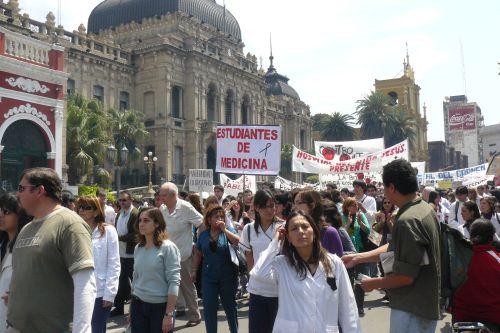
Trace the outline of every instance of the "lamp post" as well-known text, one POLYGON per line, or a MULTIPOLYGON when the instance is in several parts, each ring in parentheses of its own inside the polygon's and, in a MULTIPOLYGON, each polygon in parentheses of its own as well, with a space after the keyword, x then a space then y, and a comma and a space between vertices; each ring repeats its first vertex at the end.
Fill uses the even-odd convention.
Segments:
POLYGON ((152 152, 148 152, 147 156, 144 156, 144 161, 146 164, 148 168, 149 174, 149 180, 148 189, 147 194, 148 192, 149 197, 154 197, 155 191, 153 190, 152 177, 152 172, 154 164, 158 160, 156 156, 155 155, 154 157, 152 152))
POLYGON ((119 151, 115 148, 113 144, 108 147, 107 154, 108 159, 112 164, 115 173, 116 189, 116 194, 118 198, 121 187, 121 168, 126 165, 128 159, 128 155, 129 151, 125 146, 119 151))

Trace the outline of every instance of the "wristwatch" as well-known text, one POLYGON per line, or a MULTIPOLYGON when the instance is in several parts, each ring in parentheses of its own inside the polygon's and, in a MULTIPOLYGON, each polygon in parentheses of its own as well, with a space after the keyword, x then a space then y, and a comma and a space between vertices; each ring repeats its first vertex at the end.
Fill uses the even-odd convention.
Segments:
POLYGON ((171 316, 169 317, 174 317, 175 311, 174 309, 172 312, 167 312, 165 313, 165 317, 171 316))

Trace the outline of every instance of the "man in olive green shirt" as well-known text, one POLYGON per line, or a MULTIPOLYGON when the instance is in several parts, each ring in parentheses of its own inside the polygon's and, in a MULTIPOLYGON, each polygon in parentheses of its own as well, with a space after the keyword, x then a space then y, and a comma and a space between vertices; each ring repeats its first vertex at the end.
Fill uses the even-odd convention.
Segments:
POLYGON ((379 261, 380 254, 393 251, 394 257, 394 262, 392 266, 392 272, 381 278, 372 278, 364 279, 360 284, 365 291, 370 291, 374 289, 386 289, 388 293, 391 307, 390 332, 423 333, 434 333, 436 328, 439 315, 440 275, 440 246, 439 225, 434 211, 431 206, 417 196, 418 184, 416 170, 406 160, 395 160, 383 167, 383 179, 385 196, 399 208, 390 243, 370 252, 344 256, 343 260, 348 268, 352 267, 360 263, 379 261))

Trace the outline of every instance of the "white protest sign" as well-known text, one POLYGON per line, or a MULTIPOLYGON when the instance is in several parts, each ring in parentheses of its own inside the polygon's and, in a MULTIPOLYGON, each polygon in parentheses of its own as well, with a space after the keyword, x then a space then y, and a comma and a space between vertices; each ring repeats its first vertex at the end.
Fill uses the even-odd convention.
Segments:
POLYGON ((245 192, 243 191, 249 188, 254 194, 257 190, 256 177, 249 175, 242 176, 234 180, 231 179, 224 174, 220 174, 220 183, 224 188, 224 196, 231 195, 237 197, 239 193, 245 192), (243 185, 245 181, 245 186, 243 185))
POLYGON ((189 169, 189 191, 198 192, 198 193, 205 192, 213 192, 213 169, 189 169))
POLYGON ((296 188, 312 187, 317 190, 321 190, 321 187, 319 183, 311 184, 306 183, 302 184, 296 183, 292 181, 286 179, 279 176, 278 175, 275 179, 274 185, 275 189, 281 190, 284 191, 290 191, 296 188))
POLYGON ((411 162, 411 165, 418 170, 417 176, 419 185, 420 184, 423 184, 423 179, 425 172, 426 163, 425 161, 423 162, 411 162))
POLYGON ((335 183, 338 188, 347 188, 352 191, 353 187, 353 182, 356 180, 362 180, 368 184, 374 182, 382 182, 382 172, 369 172, 367 173, 358 173, 336 174, 329 174, 319 175, 320 182, 323 184, 331 183, 335 183))
POLYGON ((216 171, 220 172, 236 174, 271 175, 276 175, 280 172, 281 154, 281 126, 226 126, 222 125, 217 127, 216 135, 217 139, 217 156, 216 171))
POLYGON ((408 145, 407 140, 376 153, 367 154, 359 158, 343 161, 331 161, 312 155, 293 146, 292 165, 292 171, 308 173, 322 174, 341 173, 360 173, 381 171, 384 165, 391 161, 399 158, 408 159, 408 145))
POLYGON ((316 157, 317 156, 327 160, 336 161, 344 161, 350 159, 357 158, 368 153, 375 153, 384 149, 384 138, 379 138, 377 139, 351 141, 342 141, 336 142, 314 141, 316 157))
POLYGON ((488 163, 466 168, 447 171, 428 173, 423 173, 423 184, 431 186, 437 186, 438 182, 444 180, 459 181, 463 181, 466 183, 474 182, 478 180, 485 179, 488 163))

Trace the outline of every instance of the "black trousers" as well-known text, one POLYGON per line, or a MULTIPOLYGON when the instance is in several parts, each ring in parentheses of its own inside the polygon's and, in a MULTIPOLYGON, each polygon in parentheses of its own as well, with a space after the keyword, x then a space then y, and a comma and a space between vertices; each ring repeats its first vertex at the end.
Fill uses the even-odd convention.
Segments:
MULTIPOLYGON (((131 314, 131 327, 132 333, 162 333, 162 324, 166 309, 167 303, 151 303, 145 302, 134 296, 132 296, 130 316, 131 314)), ((175 317, 173 321, 175 327, 175 317)), ((174 331, 172 329, 169 333, 174 331)))
POLYGON ((134 258, 124 258, 120 257, 121 271, 120 271, 118 291, 114 303, 115 307, 123 307, 124 303, 130 299, 131 295, 131 283, 133 276, 134 258))
POLYGON ((271 333, 273 329, 274 324, 278 309, 278 297, 266 297, 254 294, 250 294, 249 311, 249 333, 271 333))

